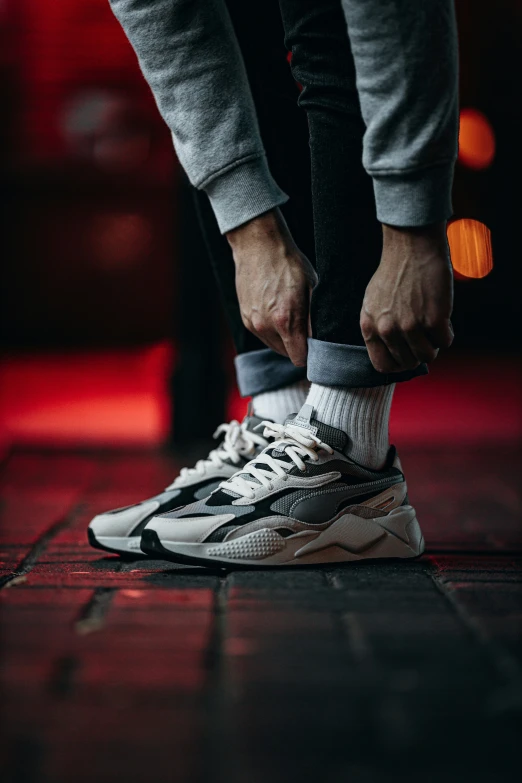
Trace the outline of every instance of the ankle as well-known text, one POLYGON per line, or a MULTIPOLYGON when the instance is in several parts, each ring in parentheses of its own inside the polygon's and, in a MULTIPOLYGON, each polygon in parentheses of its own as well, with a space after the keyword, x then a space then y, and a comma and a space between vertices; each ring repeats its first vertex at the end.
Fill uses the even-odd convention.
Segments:
POLYGON ((366 467, 378 470, 384 466, 389 448, 388 428, 391 404, 395 385, 366 388, 330 387, 313 383, 306 401, 315 409, 315 417, 323 423, 343 431, 349 439, 345 452, 347 456, 366 467))

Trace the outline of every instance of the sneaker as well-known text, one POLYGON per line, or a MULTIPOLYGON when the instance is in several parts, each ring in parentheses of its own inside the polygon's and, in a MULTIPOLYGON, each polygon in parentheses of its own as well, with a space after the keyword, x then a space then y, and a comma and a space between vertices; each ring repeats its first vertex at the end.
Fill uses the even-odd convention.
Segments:
POLYGON ((386 465, 382 470, 372 470, 356 463, 344 454, 348 440, 346 434, 313 418, 313 408, 306 404, 298 414, 283 425, 265 422, 264 437, 277 439, 203 500, 153 518, 143 530, 142 549, 155 556, 181 563, 209 566, 230 566, 255 567, 329 564, 381 558, 408 558, 420 555, 425 546, 414 508, 409 504, 405 479, 394 447, 390 448, 386 465))
POLYGON ((220 425, 214 434, 215 439, 224 436, 219 446, 209 454, 208 458, 201 460, 192 468, 183 468, 177 478, 162 493, 134 505, 105 512, 94 517, 88 526, 88 540, 93 547, 120 554, 144 554, 140 548, 141 534, 146 524, 158 513, 167 512, 206 497, 225 479, 230 477, 268 444, 268 440, 253 430, 262 422, 257 416, 246 416, 241 425, 236 421, 220 425))

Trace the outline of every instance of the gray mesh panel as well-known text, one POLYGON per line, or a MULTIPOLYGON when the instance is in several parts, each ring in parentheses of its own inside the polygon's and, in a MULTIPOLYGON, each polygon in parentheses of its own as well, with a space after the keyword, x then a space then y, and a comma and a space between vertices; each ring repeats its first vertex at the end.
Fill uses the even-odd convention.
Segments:
POLYGON ((345 484, 338 482, 336 482, 328 485, 328 489, 322 489, 318 488, 309 490, 297 490, 275 501, 270 507, 271 510, 289 516, 293 505, 307 498, 330 494, 340 489, 346 488, 345 484))

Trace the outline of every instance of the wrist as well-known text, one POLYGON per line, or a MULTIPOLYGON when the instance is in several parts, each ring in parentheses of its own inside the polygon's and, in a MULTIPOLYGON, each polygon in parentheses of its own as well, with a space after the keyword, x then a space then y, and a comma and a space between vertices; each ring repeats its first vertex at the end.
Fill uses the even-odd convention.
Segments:
POLYGON ((233 251, 239 251, 256 245, 285 246, 288 242, 289 233, 284 219, 279 209, 275 208, 252 219, 232 230, 226 233, 226 237, 233 251))
POLYGON ((422 251, 441 252, 445 255, 447 254, 447 242, 446 221, 442 221, 437 223, 418 227, 401 227, 382 224, 383 240, 383 251, 397 251, 401 250, 406 251, 411 249, 422 252, 422 251))

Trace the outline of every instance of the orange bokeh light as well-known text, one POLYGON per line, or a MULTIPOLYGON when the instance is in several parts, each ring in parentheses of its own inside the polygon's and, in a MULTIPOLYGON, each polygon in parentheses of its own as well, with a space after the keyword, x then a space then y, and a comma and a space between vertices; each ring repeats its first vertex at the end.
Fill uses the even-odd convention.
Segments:
POLYGON ((452 222, 448 227, 448 237, 454 274, 457 279, 474 279, 486 277, 493 269, 493 260, 491 238, 491 234, 488 228, 481 222, 470 219, 461 219, 452 222))
POLYGON ((470 168, 480 170, 488 167, 492 162, 495 155, 495 138, 493 130, 487 118, 480 111, 470 108, 461 110, 460 116, 459 141, 459 151, 458 158, 461 163, 470 168))

